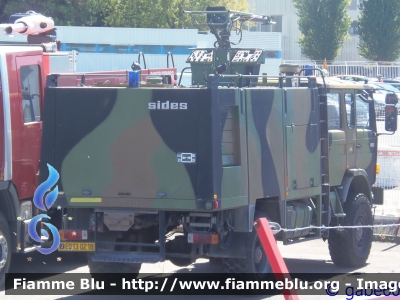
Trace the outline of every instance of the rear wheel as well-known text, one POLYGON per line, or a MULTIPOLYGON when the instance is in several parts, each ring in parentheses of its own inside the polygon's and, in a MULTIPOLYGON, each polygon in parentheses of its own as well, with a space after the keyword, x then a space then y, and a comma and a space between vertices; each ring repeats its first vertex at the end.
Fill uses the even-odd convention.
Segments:
MULTIPOLYGON (((368 258, 372 244, 373 236, 372 228, 356 228, 352 229, 344 229, 343 231, 335 230, 331 230, 329 234, 328 244, 331 257, 334 264, 341 267, 358 267, 364 265, 368 258)), ((367 197, 363 194, 350 194, 345 204, 344 209, 346 216, 344 225, 351 226, 360 226, 373 225, 372 213, 370 203, 367 197)))
POLYGON ((11 258, 11 252, 10 233, 8 223, 6 219, 2 213, 0 213, 0 290, 4 289, 5 277, 5 275, 8 271, 10 266, 11 258))
POLYGON ((181 253, 182 255, 181 257, 173 256, 169 257, 169 260, 175 265, 180 267, 184 267, 189 265, 193 262, 192 261, 190 257, 186 257, 191 253, 191 246, 192 245, 187 242, 187 238, 184 236, 176 236, 173 241, 168 241, 166 244, 166 249, 167 253, 172 253, 176 255, 177 254, 181 253))
MULTIPOLYGON (((222 258, 222 264, 226 272, 231 273, 250 273, 254 275, 254 277, 261 279, 266 277, 271 271, 271 267, 267 256, 264 250, 257 234, 256 229, 255 231, 254 227, 252 232, 248 234, 245 242, 247 246, 246 249, 246 259, 226 258, 222 258)), ((254 221, 265 216, 263 213, 257 212, 255 214, 254 221)))

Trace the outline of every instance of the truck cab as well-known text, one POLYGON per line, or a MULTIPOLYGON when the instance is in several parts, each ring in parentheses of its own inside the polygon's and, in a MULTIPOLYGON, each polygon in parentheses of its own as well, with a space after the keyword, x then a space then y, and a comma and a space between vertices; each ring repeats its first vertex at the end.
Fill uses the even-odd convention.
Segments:
MULTIPOLYGON (((44 87, 46 83, 46 72, 51 71, 51 57, 48 53, 44 54, 42 48, 30 46, 0 46, 1 95, 2 99, 1 104, 1 142, 2 155, 1 166, 1 181, 7 181, 11 180, 18 191, 19 199, 26 199, 32 197, 38 183, 38 163, 40 156, 40 149, 44 87)), ((64 71, 68 71, 68 54, 64 53, 64 71)))
POLYGON ((326 78, 327 87, 328 115, 328 124, 330 148, 330 172, 331 170, 330 183, 333 186, 340 186, 345 170, 350 169, 362 169, 366 171, 368 180, 368 185, 372 186, 376 178, 377 138, 377 127, 374 103, 371 99, 367 102, 362 99, 360 95, 367 90, 372 90, 367 84, 342 81, 338 82, 334 79, 326 78))

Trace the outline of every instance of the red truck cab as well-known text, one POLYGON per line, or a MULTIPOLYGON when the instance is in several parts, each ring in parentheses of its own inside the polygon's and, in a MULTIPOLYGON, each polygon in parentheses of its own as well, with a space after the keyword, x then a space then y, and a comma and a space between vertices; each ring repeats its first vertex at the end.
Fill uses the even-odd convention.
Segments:
POLYGON ((0 121, 0 147, 4 158, 0 165, 1 173, 4 181, 11 180, 18 191, 20 200, 32 197, 37 185, 38 164, 40 153, 41 127, 41 112, 44 87, 43 85, 44 73, 43 54, 41 49, 37 47, 0 47, 0 69, 2 97, 0 112, 3 111, 0 121))
MULTIPOLYGON (((58 44, 53 36, 43 34, 43 24, 47 21, 49 31, 53 29, 54 23, 51 19, 30 11, 25 14, 18 14, 16 21, 10 19, 10 24, 1 24, 0 30, 7 34, 14 34, 18 33, 28 35, 28 44, 21 45, 0 45, 0 290, 4 284, 5 276, 10 266, 12 253, 25 253, 35 250, 34 244, 28 233, 28 226, 31 218, 40 213, 32 203, 34 193, 38 185, 40 152, 42 133, 42 116, 44 93, 44 88, 53 80, 57 81, 57 86, 74 86, 83 84, 90 85, 100 82, 119 83, 127 83, 127 70, 95 73, 78 74, 70 71, 69 53, 63 52, 57 52, 58 44), (31 45, 30 39, 36 41, 31 45), (48 77, 49 73, 54 76, 48 77)), ((176 68, 142 69, 142 76, 155 75, 166 76, 172 84, 176 84, 176 68)))
POLYGON ((7 46, 0 46, 0 285, 4 274, 8 269, 10 263, 11 253, 25 252, 35 249, 26 234, 29 221, 33 215, 32 198, 38 183, 38 170, 40 155, 40 147, 42 127, 41 113, 43 105, 43 96, 45 80, 45 70, 43 50, 41 47, 29 46, 7 46))

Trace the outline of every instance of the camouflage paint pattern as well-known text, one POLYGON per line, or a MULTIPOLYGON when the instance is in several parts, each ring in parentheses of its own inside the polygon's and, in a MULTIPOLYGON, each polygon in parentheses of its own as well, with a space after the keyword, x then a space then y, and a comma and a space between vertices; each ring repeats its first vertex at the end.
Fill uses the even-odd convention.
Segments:
MULTIPOLYGON (((46 94, 45 117, 45 132, 53 132, 44 136, 42 165, 48 162, 60 171, 61 179, 60 189, 64 192, 71 206, 126 207, 177 210, 205 209, 201 201, 218 200, 222 209, 252 204, 259 198, 276 197, 285 200, 287 191, 293 189, 286 186, 286 177, 299 182, 303 190, 309 188, 308 184, 301 183, 301 178, 319 168, 318 159, 313 153, 318 153, 318 139, 310 138, 310 132, 314 127, 308 124, 315 113, 310 111, 314 105, 308 100, 301 104, 305 113, 303 118, 293 112, 296 106, 295 101, 282 101, 286 98, 311 99, 311 89, 296 91, 270 88, 256 89, 217 89, 83 88, 74 88, 49 88, 46 94), (294 148, 285 154, 285 143, 292 143, 302 141, 310 150, 296 151, 307 163, 293 158, 294 148), (309 129, 299 131, 285 140, 289 118, 309 129), (196 163, 181 163, 177 161, 177 153, 196 153, 196 163), (289 167, 295 161, 299 162, 289 167)), ((316 177, 313 185, 317 186, 319 181, 316 177)))
POLYGON ((250 198, 250 202, 254 204, 256 199, 274 197, 284 197, 285 193, 284 176, 284 164, 285 166, 283 147, 284 147, 283 122, 283 91, 279 89, 269 88, 254 90, 250 89, 246 90, 246 102, 248 110, 247 116, 248 120, 248 146, 250 198))
MULTIPOLYGON (((107 89, 99 88, 82 91, 81 89, 57 89, 55 126, 56 144, 60 139, 63 150, 57 151, 57 145, 54 157, 54 166, 60 170, 62 188, 69 201, 73 198, 101 198, 100 206, 134 207, 143 208, 157 208, 166 206, 187 209, 196 208, 195 200, 203 195, 197 193, 197 183, 202 180, 208 187, 204 193, 208 192, 207 199, 213 198, 212 176, 208 177, 206 172, 202 173, 207 178, 198 178, 198 164, 183 164, 177 162, 177 152, 200 153, 205 149, 199 149, 198 145, 201 141, 208 151, 211 143, 201 139, 208 139, 209 134, 207 125, 199 129, 199 118, 204 118, 198 107, 198 102, 203 100, 204 105, 210 104, 209 90, 198 90, 195 96, 183 91, 183 101, 174 102, 176 90, 172 89, 160 94, 161 90, 139 89, 107 89), (166 106, 183 103, 187 104, 188 109, 161 109, 162 102, 166 106), (160 109, 149 110, 149 104, 152 100, 159 103, 160 109), (90 97, 86 97, 85 91, 92 93, 90 97), (68 139, 70 135, 74 135, 74 139, 68 139)), ((211 167, 212 159, 203 155, 197 160, 206 159, 211 167)), ((207 108, 208 113, 212 110, 207 108)))
MULTIPOLYGON (((41 168, 41 180, 46 179, 46 163, 50 164, 58 170, 61 176, 59 187, 72 207, 99 207, 168 210, 206 210, 206 202, 216 200, 219 210, 255 204, 256 200, 262 198, 275 198, 283 201, 321 195, 321 183, 319 105, 317 88, 264 87, 254 88, 168 88, 74 87, 70 88, 47 88, 45 100, 41 168), (195 154, 195 162, 189 163, 178 162, 178 153, 195 154)), ((330 131, 329 139, 330 145, 331 185, 340 185, 352 154, 351 168, 362 167, 370 173, 374 167, 373 128, 349 131, 342 121, 342 129, 330 131), (362 140, 362 147, 356 149, 357 139, 362 140), (349 150, 349 144, 354 144, 353 150, 349 150)))

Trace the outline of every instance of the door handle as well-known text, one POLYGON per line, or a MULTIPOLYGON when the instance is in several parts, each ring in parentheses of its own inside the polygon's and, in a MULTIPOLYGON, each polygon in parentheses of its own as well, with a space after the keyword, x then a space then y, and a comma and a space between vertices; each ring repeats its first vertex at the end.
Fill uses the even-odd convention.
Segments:
POLYGON ((361 148, 363 146, 361 144, 357 144, 356 146, 357 148, 361 148))

